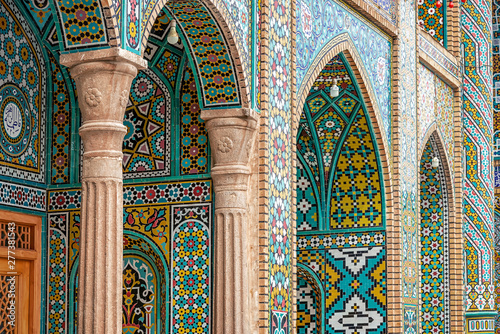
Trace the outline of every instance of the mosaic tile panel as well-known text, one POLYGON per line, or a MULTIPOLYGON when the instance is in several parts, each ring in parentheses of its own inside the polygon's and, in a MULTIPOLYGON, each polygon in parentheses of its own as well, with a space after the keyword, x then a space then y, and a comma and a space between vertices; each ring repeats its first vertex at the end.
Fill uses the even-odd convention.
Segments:
POLYGON ((463 197, 465 242, 466 262, 467 269, 466 278, 466 317, 488 323, 493 321, 493 311, 491 316, 484 315, 474 317, 474 312, 486 312, 495 310, 493 271, 494 256, 492 246, 494 229, 493 224, 493 182, 491 153, 492 149, 491 145, 493 134, 493 115, 490 102, 492 98, 492 80, 490 68, 483 64, 490 64, 491 54, 491 3, 483 1, 467 1, 461 5, 462 46, 464 51, 463 106, 463 123, 464 127, 463 146, 463 152, 466 160, 464 178, 463 197))
POLYGON ((448 236, 449 232, 448 223, 448 197, 446 181, 442 161, 437 169, 432 167, 432 159, 439 156, 439 150, 436 141, 432 136, 427 143, 420 162, 420 295, 420 315, 422 333, 450 333, 450 315, 449 310, 450 306, 449 285, 449 247, 448 236))
POLYGON ((48 302, 47 313, 48 317, 47 330, 50 333, 65 333, 67 326, 66 318, 67 316, 67 280, 68 276, 67 265, 67 234, 68 214, 66 213, 48 215, 49 229, 48 235, 49 241, 48 272, 48 285, 47 298, 48 302))
POLYGON ((441 1, 442 6, 438 9, 437 4, 438 0, 418 0, 418 24, 435 40, 442 45, 444 45, 445 37, 445 33, 444 24, 445 14, 447 6, 447 1, 441 1))
POLYGON ((312 184, 311 179, 301 162, 297 159, 297 198, 301 200, 297 200, 297 209, 296 213, 297 217, 297 231, 317 230, 318 228, 319 215, 317 201, 312 184))
POLYGON ((126 43, 127 48, 138 53, 140 49, 141 45, 141 41, 142 23, 141 19, 142 15, 142 1, 134 1, 126 2, 126 8, 124 20, 124 39, 126 43))
POLYGON ((366 247, 381 246, 385 244, 385 233, 382 231, 376 231, 372 232, 355 233, 353 232, 343 233, 328 234, 306 235, 297 235, 297 249, 301 251, 304 250, 315 250, 351 247, 366 247))
POLYGON ((378 227, 383 226, 381 181, 380 180, 377 157, 365 113, 361 110, 354 119, 348 134, 342 146, 333 178, 333 186, 330 205, 331 209, 330 228, 341 228, 378 227))
POLYGON ((269 140, 268 144, 269 158, 269 231, 269 325, 271 334, 287 334, 291 332, 292 292, 292 218, 291 214, 292 200, 291 181, 292 177, 291 122, 292 79, 289 73, 293 73, 291 61, 292 44, 291 37, 291 23, 292 11, 290 2, 282 1, 277 1, 269 9, 269 40, 273 42, 269 43, 269 76, 270 80, 269 91, 269 140))
MULTIPOLYGON (((455 166, 454 161, 454 105, 453 99, 454 95, 452 88, 438 78, 436 76, 436 113, 437 123, 441 131, 441 135, 443 140, 443 145, 447 155, 450 168, 452 172, 455 166)), ((454 180, 454 173, 451 173, 452 181, 454 180)))
POLYGON ((156 299, 158 283, 154 270, 149 262, 139 257, 127 255, 123 259, 123 320, 122 329, 124 333, 134 332, 151 333, 156 333, 158 324, 156 321, 156 316, 159 311, 156 306, 156 299))
POLYGON ((493 78, 493 117, 494 125, 493 123, 494 134, 493 141, 494 145, 493 150, 494 159, 497 160, 500 158, 500 40, 500 12, 499 1, 493 0, 492 3, 492 60, 493 68, 492 72, 493 78))
POLYGON ((435 75, 422 64, 418 64, 417 73, 418 87, 418 104, 417 113, 419 130, 418 143, 418 148, 423 149, 425 145, 424 140, 428 134, 429 128, 432 124, 436 122, 436 103, 437 105, 436 94, 435 75))
POLYGON ((252 24, 258 24, 255 22, 251 22, 252 18, 252 1, 244 0, 229 0, 218 2, 218 6, 230 29, 233 37, 236 42, 241 60, 245 69, 245 75, 251 85, 252 80, 251 77, 252 73, 251 69, 252 63, 251 55, 253 44, 251 33, 252 24))
POLYGON ((402 273, 403 320, 403 333, 408 334, 418 332, 417 324, 418 314, 418 279, 417 274, 418 260, 417 207, 417 184, 418 174, 417 151, 417 105, 416 85, 417 79, 416 34, 415 25, 417 13, 415 9, 416 5, 414 1, 405 0, 399 2, 398 16, 401 41, 399 45, 399 53, 405 60, 400 62, 398 71, 399 75, 397 108, 399 109, 400 119, 399 139, 400 143, 398 147, 400 159, 399 170, 401 216, 402 273))
POLYGON ((391 114, 391 39, 371 23, 363 18, 343 4, 330 0, 302 0, 297 3, 297 83, 299 97, 305 93, 303 83, 307 82, 315 69, 317 59, 337 45, 336 38, 346 33, 357 50, 361 62, 364 66, 369 82, 366 82, 367 88, 372 91, 376 99, 376 104, 380 113, 383 131, 387 140, 389 152, 391 148, 392 131, 391 114))
POLYGON ((385 253, 385 248, 381 247, 371 248, 346 248, 326 251, 326 276, 325 280, 326 302, 325 308, 326 326, 327 333, 342 334, 353 330, 361 333, 369 331, 378 334, 385 333, 387 327, 386 318, 386 283, 385 270, 386 266, 385 253))
POLYGON ((107 34, 103 12, 100 2, 96 0, 74 0, 70 2, 60 0, 56 0, 55 5, 63 37, 64 45, 65 50, 73 50, 92 47, 106 46, 108 42, 107 34))
POLYGON ((19 5, 24 7, 26 11, 31 17, 31 21, 34 22, 39 31, 42 32, 52 23, 54 19, 52 13, 51 14, 50 1, 48 0, 27 0, 19 3, 19 5))
MULTIPOLYGON (((184 204, 180 200, 173 203, 142 206, 131 203, 124 203, 124 221, 123 334, 142 328, 147 333, 172 331, 190 333, 196 330, 201 333, 209 333, 210 323, 210 268, 211 202, 184 204)), ((49 332, 75 333, 78 294, 77 284, 78 276, 76 272, 78 264, 80 225, 79 197, 66 197, 70 200, 79 202, 70 208, 65 207, 65 211, 49 213, 50 228, 49 237, 49 253, 48 264, 50 268, 54 268, 53 287, 48 296, 48 301, 51 306, 47 312, 49 318, 54 319, 49 325, 49 332), (58 274, 62 271, 57 268, 63 268, 64 275, 58 274)), ((58 193, 79 196, 74 190, 65 190, 58 193)))
POLYGON ((53 184, 69 183, 71 166, 71 153, 70 146, 72 130, 71 125, 72 106, 68 89, 65 80, 65 75, 62 70, 57 61, 51 53, 49 53, 49 59, 51 63, 52 79, 52 103, 53 107, 52 114, 52 135, 51 180, 53 184))
POLYGON ((169 91, 162 81, 153 71, 147 69, 142 71, 134 78, 124 119, 124 125, 128 128, 124 139, 123 148, 123 166, 124 178, 134 178, 164 176, 169 176, 171 172, 170 162, 171 158, 171 145, 170 140, 172 103, 169 91))
POLYGON ((201 113, 195 79, 191 68, 187 67, 185 71, 181 89, 181 98, 180 139, 181 145, 180 154, 180 167, 181 174, 199 174, 208 172, 208 134, 205 126, 205 122, 201 119, 201 113))
POLYGON ((199 1, 191 0, 180 0, 170 4, 169 8, 179 24, 177 29, 181 29, 187 38, 187 45, 194 56, 194 62, 196 65, 196 74, 199 78, 200 88, 203 98, 201 99, 203 107, 234 106, 241 104, 240 93, 234 68, 227 44, 216 22, 209 11, 199 1))
POLYGON ((180 64, 181 60, 180 56, 169 50, 165 50, 162 57, 156 62, 155 67, 161 71, 170 84, 173 91, 177 88, 176 85, 176 81, 178 77, 181 68, 180 64))
MULTIPOLYGON (((303 265, 316 274, 325 293, 325 298, 323 302, 325 307, 325 333, 337 334, 351 333, 385 333, 386 329, 386 262, 384 232, 375 232, 370 235, 365 233, 333 234, 318 236, 299 236, 297 260, 299 264, 298 275, 306 269, 300 269, 303 265), (378 236, 382 237, 378 241, 378 246, 374 246, 370 239, 378 236), (321 237, 323 241, 321 246, 313 245, 314 239, 319 240, 321 237), (339 242, 348 236, 352 242, 345 243, 339 242), (306 244, 300 241, 306 240, 312 243, 306 244), (328 237, 332 242, 325 242, 328 237)), ((304 317, 311 316, 312 312, 316 313, 322 308, 311 304, 311 295, 298 294, 298 305, 309 304, 308 313, 304 312, 304 317)), ((311 326, 305 326, 304 333, 308 333, 307 329, 311 326)), ((301 330, 300 321, 298 317, 298 329, 301 330)), ((314 285, 308 282, 311 290, 314 285)))
POLYGON ((196 206, 176 206, 172 208, 173 237, 172 248, 172 276, 173 280, 172 291, 172 311, 171 315, 172 329, 180 333, 196 332, 201 334, 210 332, 210 247, 210 211, 208 206, 204 205, 196 206))
POLYGON ((0 2, 0 49, 5 51, 0 55, 0 120, 0 174, 15 178, 43 183, 45 179, 45 106, 46 78, 45 65, 41 48, 34 34, 14 3, 8 0, 0 2))
MULTIPOLYGON (((418 68, 418 107, 417 112, 419 129, 418 144, 419 150, 423 150, 425 145, 424 140, 429 134, 429 129, 432 124, 436 125, 443 141, 442 144, 446 152, 446 159, 451 172, 454 170, 454 110, 454 102, 453 104, 454 94, 452 88, 441 80, 423 65, 419 63, 418 68)), ((451 173, 453 185, 454 173, 451 173)))

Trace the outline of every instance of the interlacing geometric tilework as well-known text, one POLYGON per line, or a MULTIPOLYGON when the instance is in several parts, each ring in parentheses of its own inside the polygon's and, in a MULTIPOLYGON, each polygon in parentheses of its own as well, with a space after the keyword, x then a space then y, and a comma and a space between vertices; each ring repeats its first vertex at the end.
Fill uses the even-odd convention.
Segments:
POLYGON ((43 183, 45 179, 45 114, 46 70, 42 50, 34 34, 14 3, 10 0, 0 2, 0 50, 4 50, 0 56, 0 174, 12 177, 43 183))
MULTIPOLYGON (((194 182, 191 186, 173 183, 163 184, 150 184, 146 186, 127 186, 123 194, 129 198, 124 200, 124 247, 123 296, 123 333, 132 333, 142 328, 144 333, 192 333, 196 330, 200 333, 209 333, 210 325, 210 293, 211 233, 210 229, 212 216, 210 191, 210 181, 202 181, 208 184, 208 196, 200 198, 197 194, 204 193, 202 189, 195 194, 186 190, 199 187, 200 182, 194 182), (177 196, 178 189, 186 189, 183 196, 177 196), (160 192, 163 199, 154 199, 160 192), (143 201, 141 197, 150 197, 149 201, 143 201)), ((51 200, 57 200, 58 204, 50 205, 49 214, 49 282, 47 318, 49 318, 48 332, 76 333, 77 290, 80 232, 80 192, 75 190, 55 190, 51 192, 51 200)))
POLYGON ((436 157, 440 158, 438 147, 433 134, 426 145, 420 163, 420 294, 421 298, 420 311, 422 333, 430 334, 435 333, 449 333, 450 328, 449 319, 450 315, 449 282, 449 250, 448 235, 449 231, 448 224, 448 198, 446 180, 442 161, 437 168, 432 167, 432 159, 436 157))
POLYGON ((297 142, 298 167, 297 172, 298 187, 297 192, 297 226, 299 231, 321 229, 342 229, 374 227, 383 227, 381 184, 377 153, 374 146, 367 116, 361 106, 361 102, 355 84, 349 75, 345 64, 340 56, 335 56, 325 67, 313 85, 305 104, 299 127, 297 142), (338 97, 330 98, 329 93, 335 78, 340 91, 338 97))
MULTIPOLYGON (((492 92, 491 61, 491 3, 487 1, 481 1, 477 2, 468 0, 461 5, 462 47, 464 51, 463 106, 463 145, 465 161, 463 208, 466 263, 466 317, 472 321, 473 317, 477 320, 481 319, 486 320, 494 318, 495 303, 494 296, 494 255, 492 247, 494 229, 493 214, 493 201, 492 150, 491 143, 493 139, 493 115, 491 107, 492 92), (483 312, 480 316, 474 316, 474 312, 483 312)), ((469 329, 472 323, 468 323, 469 329)))
POLYGON ((229 53, 229 49, 223 35, 218 25, 207 8, 202 5, 201 1, 191 0, 181 0, 169 3, 169 9, 176 18, 178 23, 178 29, 182 30, 187 38, 186 43, 194 57, 194 61, 197 75, 200 79, 199 81, 201 90, 203 107, 231 106, 240 105, 240 94, 238 85, 236 81, 236 73, 229 53))
MULTIPOLYGON (((309 308, 302 311, 299 307, 297 323, 299 329, 304 328, 303 333, 311 333, 306 330, 312 326, 318 326, 317 318, 324 313, 325 319, 325 333, 338 334, 351 333, 386 333, 386 272, 385 239, 384 232, 380 232, 320 235, 316 236, 299 236, 297 249, 298 253, 297 261, 316 275, 322 288, 325 292, 325 299, 318 303, 316 298, 321 298, 320 288, 315 288, 310 278, 307 282, 309 285, 302 284, 298 286, 298 305, 309 308), (322 304, 326 308, 322 314, 322 304), (348 239, 352 242, 343 242, 348 239), (331 239, 327 243, 326 238, 331 239)), ((298 274, 308 271, 298 269, 298 274)))
POLYGON ((72 108, 69 91, 67 87, 64 74, 55 57, 49 52, 49 59, 51 64, 52 78, 52 103, 53 107, 52 116, 52 147, 51 170, 51 181, 53 184, 64 183, 69 183, 71 168, 70 169, 71 157, 70 146, 72 130, 71 125, 72 108))
POLYGON ((383 226, 382 211, 382 200, 381 185, 377 157, 364 111, 360 110, 353 122, 341 149, 333 179, 333 186, 330 205, 331 209, 330 228, 341 228, 378 227, 383 226))
POLYGON ((292 20, 292 3, 287 1, 276 1, 269 9, 269 40, 273 42, 269 43, 269 131, 268 147, 269 157, 269 220, 268 224, 269 256, 269 322, 270 334, 287 334, 291 332, 292 308, 292 201, 292 136, 291 122, 292 98, 292 20))
POLYGON ((403 330, 404 334, 417 333, 418 313, 418 300, 419 296, 418 285, 418 257, 417 200, 418 178, 417 145, 417 96, 416 31, 415 27, 416 17, 415 2, 411 0, 401 0, 398 5, 398 13, 400 34, 401 38, 398 44, 399 53, 404 59, 399 62, 397 89, 399 94, 395 105, 399 111, 399 143, 398 147, 399 153, 399 164, 398 169, 400 181, 399 199, 401 214, 402 280, 403 313, 399 316, 404 317, 403 330))
MULTIPOLYGON (((391 67, 392 39, 373 24, 342 3, 331 0, 299 0, 297 4, 297 32, 296 36, 297 46, 297 67, 296 74, 299 99, 304 93, 305 82, 316 79, 311 76, 316 75, 315 70, 319 60, 340 43, 340 39, 345 40, 344 36, 349 40, 357 51, 356 58, 365 67, 359 70, 365 71, 367 79, 365 83, 368 90, 372 92, 375 99, 372 103, 376 105, 380 115, 382 133, 388 144, 388 154, 392 155, 391 142, 392 138, 391 101, 391 67)), ((373 1, 382 7, 375 6, 375 9, 382 13, 386 11, 388 4, 392 9, 393 1, 373 1)), ((396 11, 391 10, 391 16, 394 20, 396 11)))
POLYGON ((171 319, 173 332, 184 333, 210 333, 210 226, 211 214, 209 205, 201 205, 179 206, 172 206, 172 221, 173 225, 172 240, 172 276, 173 280, 172 291, 172 308, 171 319))
POLYGON ((172 103, 169 91, 162 81, 153 71, 147 69, 140 72, 133 80, 129 100, 125 114, 124 125, 128 128, 124 139, 123 148, 123 169, 125 178, 134 178, 170 175, 170 140, 172 103))
POLYGON ((181 57, 175 53, 169 50, 165 50, 162 57, 159 58, 155 66, 162 72, 174 91, 177 87, 176 86, 176 81, 179 75, 181 57))
POLYGON ((308 175, 301 161, 297 159, 297 209, 296 213, 297 217, 297 230, 318 230, 318 225, 319 217, 317 201, 318 194, 315 194, 311 179, 308 175))
POLYGON ((92 47, 106 46, 108 42, 107 31, 100 2, 97 0, 78 0, 70 1, 56 0, 55 5, 57 12, 60 28, 62 32, 65 50, 73 50, 92 47))
POLYGON ((444 45, 446 32, 444 28, 444 24, 446 12, 446 9, 448 4, 446 0, 441 2, 442 4, 441 8, 438 8, 436 4, 437 4, 438 0, 418 0, 418 24, 433 37, 436 41, 442 45, 444 45))
POLYGON ((180 155, 180 174, 201 174, 208 172, 208 134, 205 126, 205 122, 201 119, 201 113, 196 86, 195 78, 191 69, 188 65, 183 75, 183 79, 181 89, 180 136, 180 144, 181 148, 180 155))

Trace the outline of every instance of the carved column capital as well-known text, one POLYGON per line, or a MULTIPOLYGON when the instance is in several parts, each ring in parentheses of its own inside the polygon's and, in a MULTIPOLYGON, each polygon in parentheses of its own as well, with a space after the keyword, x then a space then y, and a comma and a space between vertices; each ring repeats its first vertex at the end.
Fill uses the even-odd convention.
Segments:
POLYGON ((80 132, 84 148, 82 167, 82 200, 79 275, 78 333, 105 334, 121 333, 122 301, 123 204, 122 147, 126 130, 123 121, 131 84, 138 70, 145 67, 146 62, 139 57, 121 49, 107 49, 60 56, 61 64, 70 67, 70 73, 76 83, 79 104, 82 115, 82 124, 80 132))
POLYGON ((238 208, 246 210, 247 204, 247 193, 250 170, 249 164, 254 148, 254 141, 258 123, 259 114, 251 109, 241 108, 236 109, 214 110, 208 110, 202 111, 201 117, 205 120, 211 145, 212 159, 212 170, 211 174, 214 182, 215 198, 215 208, 238 208))

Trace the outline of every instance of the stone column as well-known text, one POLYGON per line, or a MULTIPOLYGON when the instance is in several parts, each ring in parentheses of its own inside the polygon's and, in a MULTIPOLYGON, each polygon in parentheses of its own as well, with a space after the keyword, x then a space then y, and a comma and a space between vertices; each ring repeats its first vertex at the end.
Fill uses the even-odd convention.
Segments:
POLYGON ((252 172, 250 166, 250 160, 253 156, 259 115, 250 109, 221 110, 202 111, 202 117, 206 122, 211 146, 212 158, 212 176, 215 194, 214 253, 215 270, 213 332, 220 334, 230 334, 251 333, 258 321, 255 316, 258 309, 257 292, 257 278, 256 266, 258 259, 258 253, 256 245, 256 233, 258 226, 258 214, 249 215, 253 210, 248 201, 257 202, 257 198, 249 198, 250 179, 252 172))
POLYGON ((71 75, 76 82, 78 97, 82 118, 80 133, 84 147, 82 174, 82 194, 78 305, 78 334, 117 334, 122 332, 122 314, 123 208, 122 144, 126 130, 123 121, 131 84, 139 69, 144 68, 147 63, 142 58, 124 50, 114 48, 110 49, 62 55, 60 60, 61 64, 69 67, 71 75))

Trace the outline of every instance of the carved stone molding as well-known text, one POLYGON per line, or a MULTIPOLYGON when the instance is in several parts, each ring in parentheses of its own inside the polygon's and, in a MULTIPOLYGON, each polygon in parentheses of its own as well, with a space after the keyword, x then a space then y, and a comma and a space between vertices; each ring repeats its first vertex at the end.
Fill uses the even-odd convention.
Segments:
POLYGON ((221 110, 202 111, 201 117, 205 120, 212 149, 212 174, 215 196, 214 248, 215 262, 215 288, 213 333, 227 334, 253 333, 258 320, 255 312, 258 308, 258 303, 255 297, 258 290, 258 277, 256 277, 256 265, 259 256, 256 245, 257 223, 254 217, 248 215, 249 209, 251 205, 249 195, 249 180, 253 172, 250 167, 250 159, 253 155, 257 130, 259 114, 250 109, 231 109, 221 110))
POLYGON ((128 94, 132 82, 138 71, 146 66, 146 62, 140 58, 123 50, 108 49, 61 56, 61 64, 70 67, 70 73, 76 83, 82 117, 80 132, 84 148, 82 167, 82 196, 78 308, 78 333, 107 334, 122 333, 122 309, 123 211, 122 142, 127 128, 122 124, 126 105, 123 101, 123 97, 128 94))

